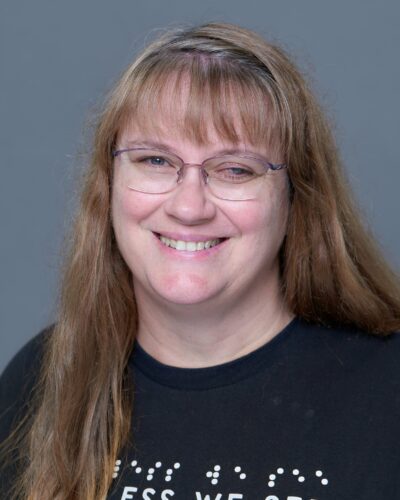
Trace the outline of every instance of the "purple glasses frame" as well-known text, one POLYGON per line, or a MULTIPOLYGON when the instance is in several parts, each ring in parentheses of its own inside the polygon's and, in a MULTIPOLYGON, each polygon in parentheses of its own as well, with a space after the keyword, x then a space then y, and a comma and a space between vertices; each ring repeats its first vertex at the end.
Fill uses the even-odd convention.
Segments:
POLYGON ((203 177, 206 183, 208 178, 207 173, 204 168, 204 164, 212 160, 231 156, 244 159, 251 159, 259 161, 265 168, 265 174, 260 175, 264 175, 269 171, 267 170, 278 171, 287 168, 287 164, 283 163, 275 164, 257 156, 235 153, 237 154, 227 154, 219 156, 215 156, 205 159, 201 164, 184 162, 184 160, 177 155, 160 149, 133 147, 131 148, 125 148, 113 151, 111 156, 115 158, 126 152, 133 151, 144 151, 148 150, 156 152, 164 153, 179 160, 181 165, 177 172, 178 178, 178 182, 180 181, 183 175, 184 167, 193 166, 200 167, 203 177))

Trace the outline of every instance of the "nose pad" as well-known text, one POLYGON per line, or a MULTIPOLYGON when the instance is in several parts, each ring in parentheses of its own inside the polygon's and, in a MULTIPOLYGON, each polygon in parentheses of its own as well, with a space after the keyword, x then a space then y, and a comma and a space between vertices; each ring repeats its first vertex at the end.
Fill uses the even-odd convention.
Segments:
POLYGON ((205 185, 207 185, 209 181, 209 176, 205 169, 202 167, 200 167, 200 171, 205 185))
POLYGON ((183 180, 184 175, 184 171, 185 169, 183 165, 177 172, 177 184, 180 184, 183 180))
POLYGON ((199 168, 202 179, 205 185, 207 185, 209 180, 209 178, 208 174, 204 168, 200 165, 192 165, 186 164, 181 167, 177 172, 177 184, 180 184, 183 180, 185 175, 185 171, 188 166, 193 166, 199 168))

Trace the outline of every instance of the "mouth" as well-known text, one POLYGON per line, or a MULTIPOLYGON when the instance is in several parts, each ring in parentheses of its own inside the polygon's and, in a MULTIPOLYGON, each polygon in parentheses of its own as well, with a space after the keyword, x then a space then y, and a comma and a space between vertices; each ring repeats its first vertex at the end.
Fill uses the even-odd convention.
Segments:
POLYGON ((160 234, 156 234, 156 235, 163 245, 174 249, 180 251, 185 251, 196 252, 209 249, 214 247, 220 244, 228 238, 219 238, 201 241, 187 241, 171 239, 164 236, 160 234))

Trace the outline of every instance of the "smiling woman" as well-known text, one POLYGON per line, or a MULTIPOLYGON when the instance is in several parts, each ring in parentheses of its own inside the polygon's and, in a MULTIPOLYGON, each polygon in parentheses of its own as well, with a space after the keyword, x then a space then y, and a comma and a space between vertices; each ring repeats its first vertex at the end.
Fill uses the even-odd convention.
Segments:
POLYGON ((141 131, 140 121, 136 127, 131 126, 121 132, 118 142, 122 144, 133 143, 132 138, 141 145, 156 139, 167 152, 147 153, 160 164, 160 158, 178 167, 167 167, 173 172, 147 174, 144 182, 137 172, 142 164, 118 161, 123 155, 118 155, 114 161, 114 170, 112 200, 112 218, 117 243, 123 257, 132 272, 136 300, 141 310, 152 311, 149 316, 145 313, 139 326, 138 335, 141 345, 165 362, 180 366, 188 366, 188 353, 196 365, 201 366, 228 360, 263 343, 272 334, 266 326, 276 311, 281 311, 282 319, 275 327, 277 332, 290 319, 283 304, 279 281, 279 250, 286 232, 289 202, 287 177, 285 172, 270 174, 269 151, 264 145, 253 146, 241 138, 234 145, 209 128, 207 143, 199 144, 177 132, 172 135, 167 128, 141 131), (215 344, 210 354, 210 338, 201 332, 203 322, 193 320, 202 317, 214 318, 213 335, 218 337, 220 342, 229 340, 229 351, 222 345, 221 353, 215 344), (260 325, 252 333, 246 328, 240 335, 237 329, 238 319, 247 308, 257 314, 260 325), (188 324, 180 320, 178 325, 175 320, 178 304, 198 305, 187 318, 188 324), (248 172, 245 179, 236 180, 221 171, 233 168, 248 172), (186 342, 188 328, 191 332, 197 349, 187 353, 186 342), (268 298, 267 305, 260 307, 254 299, 257 295, 268 298), (155 322, 167 326, 164 331, 156 334, 155 322), (178 152, 187 162, 186 164, 170 151, 178 152), (168 177, 169 187, 165 193, 164 177, 168 177), (236 148, 236 155, 221 154, 236 148), (166 351, 161 347, 165 342, 171 347, 166 351), (198 166, 203 164, 204 174, 198 166), (230 310, 225 316, 223 310, 230 310), (186 171, 180 175, 185 165, 186 171))
POLYGON ((400 289, 398 279, 386 264, 362 226, 343 175, 331 132, 306 82, 285 53, 248 30, 225 24, 207 24, 193 29, 169 31, 143 51, 120 78, 99 119, 64 278, 58 322, 29 343, 10 364, 0 380, 0 431, 7 460, 1 475, 1 497, 40 500, 160 498, 195 499, 345 499, 382 500, 400 497, 398 439, 400 372, 398 368, 400 316, 400 289))

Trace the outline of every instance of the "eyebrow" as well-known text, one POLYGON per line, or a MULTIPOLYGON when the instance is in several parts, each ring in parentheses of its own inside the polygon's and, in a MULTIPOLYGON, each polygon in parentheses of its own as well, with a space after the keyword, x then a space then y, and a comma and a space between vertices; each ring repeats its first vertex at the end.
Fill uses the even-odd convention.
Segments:
MULTIPOLYGON (((157 141, 151 140, 131 140, 126 142, 127 147, 137 147, 152 148, 163 151, 172 153, 179 157, 180 157, 180 153, 173 148, 169 145, 165 143, 157 141)), ((254 151, 236 147, 229 148, 225 148, 214 152, 211 157, 218 156, 243 154, 247 154, 258 157, 263 157, 261 154, 254 151)))
POLYGON ((131 140, 126 143, 128 147, 140 147, 157 149, 162 150, 166 152, 171 152, 175 154, 178 154, 175 149, 165 143, 152 140, 131 140))

